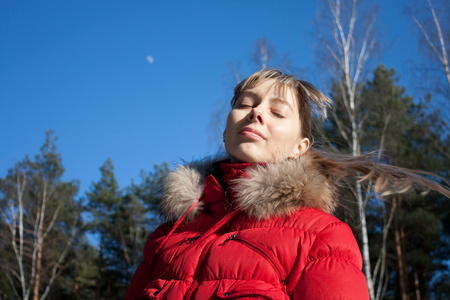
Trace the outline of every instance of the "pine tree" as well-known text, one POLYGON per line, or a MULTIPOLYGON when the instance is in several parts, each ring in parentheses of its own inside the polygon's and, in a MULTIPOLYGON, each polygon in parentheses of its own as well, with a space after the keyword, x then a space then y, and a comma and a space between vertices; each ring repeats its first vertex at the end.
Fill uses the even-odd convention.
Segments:
POLYGON ((93 217, 93 221, 91 225, 91 230, 98 236, 99 244, 97 265, 96 292, 96 299, 108 298, 112 295, 121 296, 117 293, 122 290, 119 283, 123 276, 117 266, 120 264, 116 255, 117 247, 117 241, 114 237, 113 233, 116 227, 115 217, 120 205, 122 198, 114 173, 114 167, 111 159, 108 159, 100 168, 101 174, 101 179, 91 187, 91 191, 87 193, 88 206, 93 217))
POLYGON ((89 206, 93 219, 91 223, 91 231, 97 235, 99 241, 96 284, 97 288, 96 299, 103 299, 113 297, 124 298, 128 285, 135 270, 142 259, 142 253, 146 240, 155 227, 163 221, 157 215, 158 190, 162 178, 169 170, 167 164, 155 165, 155 171, 147 174, 141 170, 141 180, 140 184, 133 183, 121 191, 114 175, 114 166, 112 160, 108 159, 101 167, 101 179, 92 185, 91 190, 87 195, 89 206))
MULTIPOLYGON (((448 158, 442 150, 448 148, 448 141, 442 140, 444 124, 438 113, 429 109, 426 102, 421 101, 417 102, 405 94, 405 89, 397 85, 398 80, 394 70, 379 66, 374 72, 374 78, 366 84, 362 95, 367 111, 366 127, 362 139, 362 146, 366 152, 377 150, 383 154, 378 156, 379 161, 404 167, 438 173, 444 177, 448 175, 448 158)), ((396 299, 428 298, 430 289, 429 283, 439 269, 445 268, 443 257, 436 256, 436 250, 445 248, 447 236, 442 234, 442 210, 436 208, 442 207, 440 196, 432 193, 424 195, 419 192, 410 192, 403 196, 396 195, 372 202, 368 212, 372 217, 371 240, 372 252, 378 252, 373 246, 382 246, 382 229, 386 224, 386 219, 393 218, 387 238, 387 255, 385 280, 390 275, 395 279, 390 286, 395 291, 388 291, 387 295, 394 295, 396 299)))

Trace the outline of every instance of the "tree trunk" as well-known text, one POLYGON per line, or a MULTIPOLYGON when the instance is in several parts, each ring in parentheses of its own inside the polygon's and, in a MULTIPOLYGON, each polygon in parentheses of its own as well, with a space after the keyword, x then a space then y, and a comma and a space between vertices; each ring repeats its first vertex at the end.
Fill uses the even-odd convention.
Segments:
MULTIPOLYGON (((426 42, 439 61, 442 66, 449 87, 450 89, 450 63, 448 55, 448 51, 445 39, 448 35, 448 30, 447 26, 441 27, 441 21, 439 18, 440 13, 436 14, 436 11, 431 2, 431 0, 427 0, 428 5, 431 15, 430 19, 425 18, 420 21, 414 15, 410 15, 422 33, 424 37, 426 42), (430 25, 434 23, 434 27, 430 25)), ((444 90, 443 94, 447 101, 447 105, 450 104, 450 99, 448 95, 444 90)), ((443 22, 444 26, 446 20, 444 16, 443 22)), ((434 89, 440 93, 439 88, 434 89)), ((443 10, 442 6, 439 10, 443 10)), ((441 3, 444 4, 445 0, 441 3)))
POLYGON ((37 247, 35 275, 35 279, 33 289, 33 300, 39 300, 39 289, 41 282, 40 277, 42 266, 42 256, 44 237, 44 223, 46 210, 47 198, 47 181, 44 180, 43 184, 43 188, 42 203, 40 208, 40 212, 38 213, 38 217, 39 223, 38 221, 37 240, 36 238, 37 247))
POLYGON ((419 280, 418 274, 416 269, 414 269, 414 282, 416 298, 417 300, 421 300, 421 296, 419 280))
MULTIPOLYGON (((409 298, 408 286, 406 265, 405 266, 404 260, 403 249, 401 243, 401 230, 399 225, 398 224, 394 224, 393 228, 393 232, 394 232, 397 257, 398 275, 400 290, 401 299, 404 300, 408 300, 409 298)), ((401 206, 401 203, 398 203, 399 207, 401 206)), ((397 201, 394 198, 393 201, 397 201)))
MULTIPOLYGON (((359 214, 361 225, 362 251, 364 270, 369 291, 370 299, 375 299, 375 291, 372 276, 370 257, 369 246, 368 232, 367 227, 366 215, 366 211, 362 193, 361 183, 356 179, 356 194, 359 210, 359 214)), ((355 100, 353 95, 350 99, 350 104, 352 115, 352 152, 353 156, 357 156, 361 154, 360 147, 360 140, 357 131, 358 131, 358 127, 355 121, 355 100)))
POLYGON ((101 277, 102 272, 102 268, 103 250, 103 246, 102 237, 100 243, 100 244, 98 264, 98 268, 96 282, 96 299, 99 300, 101 299, 101 287, 102 275, 101 277))
MULTIPOLYGON (((331 64, 330 69, 335 71, 332 75, 335 81, 339 83, 343 103, 349 119, 339 119, 340 116, 335 118, 337 123, 344 126, 339 126, 341 135, 347 142, 352 151, 353 156, 361 155, 361 150, 360 139, 362 132, 363 117, 359 108, 360 85, 362 81, 361 75, 368 58, 375 44, 375 39, 372 30, 375 20, 373 12, 371 18, 361 19, 359 10, 360 4, 358 0, 341 1, 339 0, 326 0, 329 11, 329 15, 332 21, 331 30, 324 35, 331 39, 323 38, 322 41, 329 53, 327 57, 331 64), (354 29, 362 27, 366 29, 360 33, 354 29)), ((368 233, 365 213, 366 209, 361 184, 358 180, 355 184, 361 226, 362 252, 364 266, 364 270, 371 300, 375 299, 374 285, 372 277, 370 261, 368 233)))
POLYGON ((367 225, 362 193, 361 188, 361 183, 356 181, 356 187, 358 204, 359 208, 359 214, 361 225, 362 250, 364 266, 364 271, 368 285, 369 289, 370 298, 375 299, 374 287, 372 278, 370 258, 369 249, 369 242, 367 230, 367 225))
MULTIPOLYGON (((33 300, 37 300, 40 298, 39 297, 40 277, 42 265, 41 260, 42 262, 42 255, 43 243, 39 243, 36 259, 36 272, 34 284, 33 289, 33 300)), ((43 234, 42 229, 40 229, 39 234, 39 239, 40 241, 43 234)))

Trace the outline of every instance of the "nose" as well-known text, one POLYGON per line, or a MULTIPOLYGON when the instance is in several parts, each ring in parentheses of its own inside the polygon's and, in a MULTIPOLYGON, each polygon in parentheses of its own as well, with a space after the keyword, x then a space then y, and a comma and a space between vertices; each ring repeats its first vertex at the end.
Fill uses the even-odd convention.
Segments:
POLYGON ((249 120, 258 122, 262 124, 264 124, 264 120, 263 115, 261 110, 262 109, 257 106, 255 108, 254 106, 248 116, 249 120))

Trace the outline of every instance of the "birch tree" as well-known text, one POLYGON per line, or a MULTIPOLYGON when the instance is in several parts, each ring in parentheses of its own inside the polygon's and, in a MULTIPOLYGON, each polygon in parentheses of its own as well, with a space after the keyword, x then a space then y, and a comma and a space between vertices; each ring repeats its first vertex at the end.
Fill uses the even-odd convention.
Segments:
MULTIPOLYGON (((370 149, 378 149, 377 161, 384 161, 389 158, 388 163, 393 164, 396 162, 391 158, 399 155, 396 150, 399 148, 398 142, 405 132, 414 122, 414 118, 409 112, 412 105, 412 98, 404 95, 405 89, 394 84, 397 80, 394 70, 389 70, 385 67, 381 65, 375 69, 373 79, 366 84, 363 91, 362 96, 368 115, 365 132, 361 137, 361 141, 363 148, 370 149)), ((388 236, 392 228, 394 217, 402 203, 397 194, 391 197, 386 197, 381 201, 376 201, 372 206, 378 206, 380 210, 379 225, 381 233, 381 243, 377 244, 376 242, 371 244, 379 246, 379 250, 374 267, 373 272, 375 299, 382 299, 386 291, 390 272, 387 267, 388 262, 387 258, 388 236)), ((397 261, 403 261, 402 252, 399 253, 397 261)), ((402 274, 402 268, 399 268, 398 274, 402 274)))
POLYGON ((450 54, 450 49, 448 44, 450 39, 450 2, 439 0, 422 0, 414 2, 418 5, 410 10, 410 15, 419 32, 419 39, 421 48, 427 53, 430 60, 426 63, 429 65, 426 69, 429 74, 433 68, 436 61, 438 65, 439 75, 431 76, 435 79, 431 81, 427 87, 428 91, 432 90, 444 96, 446 100, 446 109, 449 110, 450 106, 450 64, 449 60, 450 54))
MULTIPOLYGON (((441 219, 449 213, 444 204, 449 200, 432 193, 425 194, 412 191, 403 196, 395 195, 384 198, 384 202, 391 204, 391 209, 396 208, 390 232, 390 259, 391 279, 399 299, 428 299, 430 292, 435 292, 430 283, 434 281, 437 285, 439 280, 432 280, 435 275, 438 279, 442 273, 446 273, 450 270, 447 263, 448 255, 448 235, 442 229, 446 227, 441 219)), ((439 144, 448 148, 449 144, 443 137, 442 119, 425 104, 421 101, 413 101, 407 97, 400 97, 404 99, 396 105, 391 105, 396 116, 389 133, 389 139, 386 144, 387 162, 409 168, 424 170, 439 174, 444 177, 448 177, 448 159, 433 146, 439 144)), ((391 91, 397 90, 394 86, 391 91)))
MULTIPOLYGON (((319 40, 319 59, 329 72, 332 80, 338 87, 346 117, 336 114, 336 110, 332 111, 332 118, 336 123, 338 132, 351 150, 351 155, 361 155, 361 136, 367 115, 361 108, 361 92, 369 59, 375 47, 375 40, 374 28, 376 13, 370 8, 363 9, 359 0, 328 0, 321 3, 317 28, 319 40)), ((361 225, 362 252, 364 264, 364 271, 369 289, 370 298, 375 299, 374 283, 372 279, 366 218, 365 213, 368 197, 364 198, 360 182, 355 182, 355 194, 359 209, 359 217, 361 225)))
POLYGON ((6 276, 17 298, 24 299, 46 299, 56 279, 65 266, 66 258, 77 232, 79 206, 74 200, 78 190, 78 182, 62 182, 63 169, 60 155, 56 149, 53 132, 49 131, 40 153, 33 161, 27 158, 16 164, 15 168, 10 169, 6 178, 1 180, 1 189, 0 196, 2 229, 2 238, 7 246, 11 255, 2 261, 6 276))
MULTIPOLYGON (((438 216, 448 214, 443 207, 446 202, 432 194, 427 195, 411 192, 406 195, 396 195, 386 196, 381 199, 373 199, 367 204, 366 213, 370 248, 375 299, 383 299, 386 294, 395 292, 399 299, 409 299, 414 294, 427 299, 427 289, 432 290, 429 284, 437 269, 443 270, 447 269, 445 262, 448 256, 437 254, 445 251, 448 235, 444 231, 438 232, 439 228, 445 228, 438 216), (427 263, 432 260, 433 264, 427 263)), ((374 70, 372 79, 366 83, 361 95, 361 103, 365 108, 366 115, 365 128, 360 140, 362 150, 377 149, 377 161, 414 169, 427 170, 448 178, 448 158, 440 153, 434 146, 448 147, 448 140, 443 139, 442 121, 437 113, 431 111, 424 101, 413 101, 412 97, 405 95, 405 88, 397 85, 398 77, 393 69, 388 69, 381 65, 374 70)), ((345 108, 337 95, 337 113, 342 115, 345 108)), ((337 124, 331 124, 330 134, 337 124)), ((370 186, 368 184, 366 193, 370 195, 370 186)), ((352 227, 359 230, 359 224, 352 227)), ((346 215, 339 211, 341 217, 346 215)), ((334 91, 340 91, 337 86, 334 91)))

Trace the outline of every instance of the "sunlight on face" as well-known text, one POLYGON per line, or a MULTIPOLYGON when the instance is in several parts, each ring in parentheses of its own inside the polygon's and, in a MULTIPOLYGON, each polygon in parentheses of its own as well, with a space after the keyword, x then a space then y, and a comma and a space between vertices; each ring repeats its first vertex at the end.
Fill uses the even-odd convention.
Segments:
POLYGON ((299 112, 298 105, 294 92, 291 88, 276 83, 274 79, 269 79, 252 88, 245 90, 237 100, 228 116, 226 128, 224 133, 225 147, 227 151, 232 157, 232 162, 272 162, 276 160, 280 160, 297 157, 306 151, 309 145, 309 140, 306 138, 302 138, 299 112))

